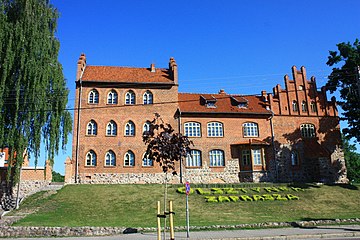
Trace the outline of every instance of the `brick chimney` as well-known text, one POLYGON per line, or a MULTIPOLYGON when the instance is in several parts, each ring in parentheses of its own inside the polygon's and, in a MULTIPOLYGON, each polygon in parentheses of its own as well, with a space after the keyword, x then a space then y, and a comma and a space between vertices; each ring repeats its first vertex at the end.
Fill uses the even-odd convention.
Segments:
POLYGON ((79 58, 77 65, 76 81, 80 80, 80 78, 81 78, 86 66, 86 57, 84 53, 82 53, 79 58))
POLYGON ((225 89, 220 89, 219 92, 219 94, 226 94, 224 90, 225 89))
POLYGON ((261 91, 262 100, 265 102, 269 101, 267 99, 267 93, 264 89, 263 91, 261 91))
POLYGON ((175 84, 178 84, 178 71, 176 62, 174 58, 172 56, 169 61, 169 70, 175 84))
POLYGON ((150 66, 151 73, 152 72, 156 72, 155 65, 153 62, 150 66))

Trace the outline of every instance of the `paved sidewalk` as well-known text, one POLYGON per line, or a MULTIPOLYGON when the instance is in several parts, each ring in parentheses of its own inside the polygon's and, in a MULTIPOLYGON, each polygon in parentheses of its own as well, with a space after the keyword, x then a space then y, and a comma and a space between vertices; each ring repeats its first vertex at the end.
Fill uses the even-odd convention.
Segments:
MULTIPOLYGON (((245 239, 250 240, 268 240, 275 239, 279 240, 284 239, 344 239, 360 239, 360 225, 345 225, 341 226, 337 225, 338 226, 320 226, 304 228, 304 227, 269 229, 243 230, 208 231, 190 232, 190 239, 203 240, 241 240, 245 239)), ((156 233, 136 233, 134 234, 126 234, 114 236, 98 237, 79 237, 67 238, 65 239, 78 240, 93 240, 97 239, 104 240, 128 240, 132 239, 139 240, 156 240, 157 238, 156 233)), ((45 239, 54 240, 64 240, 64 238, 7 238, 7 240, 13 239, 20 240, 31 240, 38 239, 47 240, 45 239)), ((175 239, 187 239, 186 232, 177 232, 175 235, 175 239)), ((165 239, 170 239, 168 232, 165 239)))

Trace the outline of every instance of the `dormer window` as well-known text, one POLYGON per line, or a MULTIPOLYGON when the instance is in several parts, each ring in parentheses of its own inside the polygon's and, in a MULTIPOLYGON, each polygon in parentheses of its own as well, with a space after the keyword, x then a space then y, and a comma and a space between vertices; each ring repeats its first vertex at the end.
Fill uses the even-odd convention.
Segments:
POLYGON ((216 104, 215 106, 216 101, 209 101, 206 103, 206 107, 209 108, 216 108, 216 104))
POLYGON ((211 95, 206 95, 208 96, 200 96, 200 99, 201 105, 205 105, 208 108, 216 108, 216 105, 217 99, 211 95))
POLYGON ((244 98, 240 96, 231 96, 231 101, 233 106, 237 106, 239 108, 248 108, 248 101, 244 98))

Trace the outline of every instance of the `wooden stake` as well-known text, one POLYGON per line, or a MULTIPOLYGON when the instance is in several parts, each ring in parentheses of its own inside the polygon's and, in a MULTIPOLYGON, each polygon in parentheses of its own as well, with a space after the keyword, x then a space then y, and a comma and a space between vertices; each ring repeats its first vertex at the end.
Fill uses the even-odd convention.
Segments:
POLYGON ((161 228, 160 213, 160 201, 158 201, 157 204, 157 240, 161 240, 161 228))
POLYGON ((173 215, 174 215, 173 208, 173 202, 171 201, 169 201, 169 206, 170 222, 170 240, 174 240, 175 239, 174 236, 174 230, 173 215))

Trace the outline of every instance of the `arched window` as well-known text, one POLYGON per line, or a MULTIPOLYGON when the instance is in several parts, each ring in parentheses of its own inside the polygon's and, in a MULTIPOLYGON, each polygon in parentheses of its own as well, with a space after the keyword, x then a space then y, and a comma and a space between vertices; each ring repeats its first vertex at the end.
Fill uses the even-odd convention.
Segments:
POLYGON ((128 121, 125 125, 125 136, 134 136, 135 134, 135 126, 133 122, 132 121, 128 121))
POLYGON ((99 103, 99 94, 97 90, 94 89, 90 91, 89 94, 88 99, 88 103, 92 104, 96 104, 99 103))
POLYGON ((87 125, 87 135, 97 135, 97 123, 93 120, 91 120, 87 125))
POLYGON ((114 152, 110 150, 106 153, 105 158, 105 166, 115 166, 116 164, 116 157, 114 152))
POLYGON ((189 167, 201 167, 202 163, 201 158, 201 152, 198 150, 191 150, 190 153, 187 154, 186 159, 186 166, 189 167))
POLYGON ((298 112, 298 105, 297 101, 294 100, 292 103, 292 108, 294 112, 298 112))
POLYGON ((143 96, 143 104, 153 104, 153 95, 150 91, 146 91, 143 96))
POLYGON ((305 101, 302 101, 302 105, 301 103, 302 108, 302 112, 307 112, 308 110, 307 111, 307 106, 305 101))
POLYGON ((217 166, 225 166, 224 161, 224 152, 222 150, 214 149, 216 150, 212 150, 209 152, 210 166, 214 167, 217 166))
POLYGON ((297 151, 292 151, 291 154, 291 164, 292 166, 296 166, 300 164, 299 163, 298 155, 297 151))
POLYGON ((310 104, 311 111, 314 113, 317 112, 316 104, 313 100, 310 104))
POLYGON ((126 152, 124 156, 124 166, 134 166, 135 164, 135 156, 133 152, 129 150, 129 151, 126 152))
POLYGON ((86 155, 86 159, 85 166, 96 166, 96 155, 94 151, 92 150, 90 150, 86 155))
POLYGON ((223 124, 219 122, 209 122, 207 125, 207 135, 210 137, 223 137, 223 124))
POLYGON ((117 134, 117 124, 113 121, 112 120, 107 124, 106 131, 106 135, 109 136, 116 136, 117 134))
POLYGON ((148 132, 150 129, 150 122, 148 121, 144 123, 143 128, 143 133, 146 132, 148 132))
POLYGON ((107 104, 117 104, 118 102, 118 96, 116 91, 115 90, 111 90, 108 94, 107 100, 107 104))
POLYGON ((132 90, 128 91, 125 95, 125 104, 128 105, 134 105, 136 103, 135 100, 135 93, 132 90))
POLYGON ((147 166, 145 167, 153 166, 153 161, 149 158, 148 157, 145 152, 143 155, 142 162, 142 166, 147 166))
POLYGON ((311 138, 315 137, 315 126, 312 124, 307 123, 305 124, 301 124, 300 127, 302 137, 307 138, 311 138))
POLYGON ((201 127, 200 123, 194 122, 186 122, 184 125, 184 132, 185 136, 192 137, 201 137, 201 127))
POLYGON ((258 137, 259 135, 258 128, 258 124, 250 122, 248 122, 243 124, 243 133, 244 137, 258 137))

